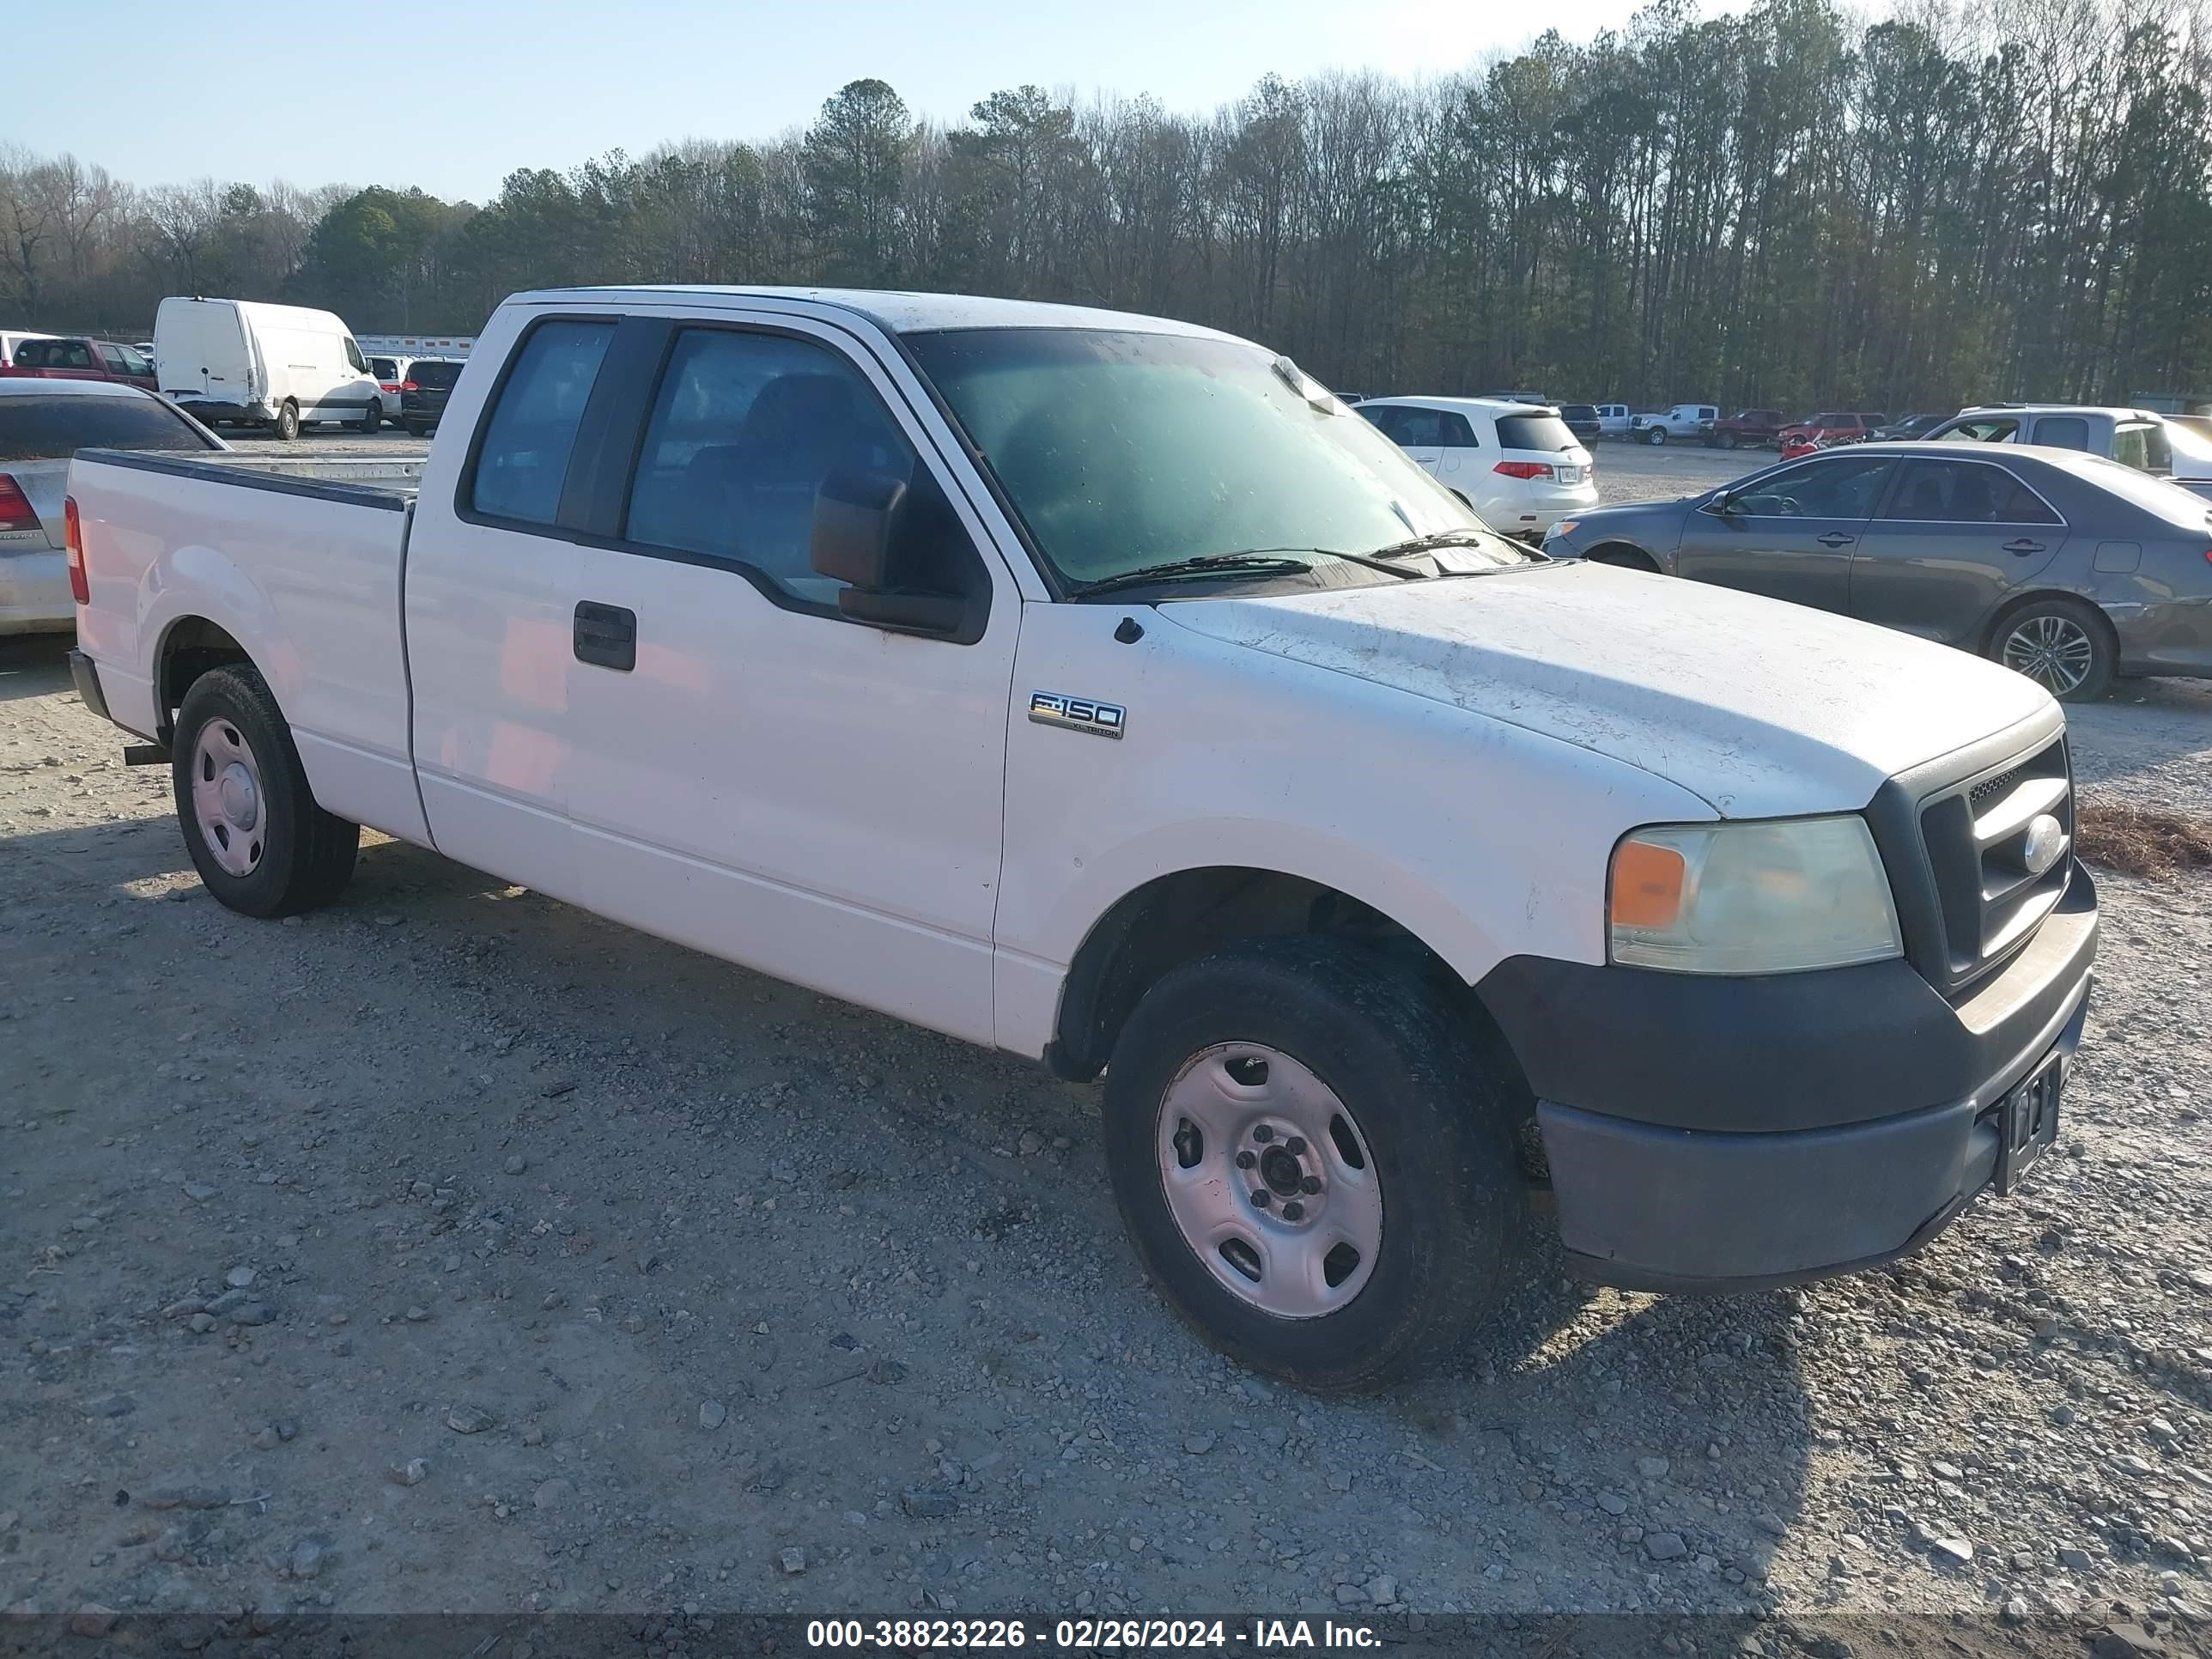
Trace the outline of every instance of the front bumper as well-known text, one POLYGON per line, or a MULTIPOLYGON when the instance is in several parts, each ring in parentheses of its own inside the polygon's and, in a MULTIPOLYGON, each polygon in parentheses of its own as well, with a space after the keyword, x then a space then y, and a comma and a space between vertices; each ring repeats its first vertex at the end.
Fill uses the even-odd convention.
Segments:
POLYGON ((2064 899, 2017 957, 1955 1004, 1900 960, 1811 974, 1729 979, 1513 957, 1482 981, 1483 998, 1529 1074, 1564 1244, 1572 1267, 1595 1281, 1635 1289, 1740 1291, 1818 1278, 1877 1264, 1921 1247, 1990 1184, 1997 1164, 2001 1099, 2052 1053, 2070 1058, 2086 1021, 2099 922, 2094 884, 2077 868, 2064 899))

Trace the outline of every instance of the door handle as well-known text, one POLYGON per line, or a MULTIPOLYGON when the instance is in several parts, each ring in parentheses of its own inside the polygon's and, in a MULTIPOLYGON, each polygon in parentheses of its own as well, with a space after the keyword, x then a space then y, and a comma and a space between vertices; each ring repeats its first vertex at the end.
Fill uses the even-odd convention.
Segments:
POLYGON ((1855 537, 1837 532, 1830 532, 1816 538, 1821 545, 1832 549, 1850 544, 1855 541, 1855 537))
POLYGON ((577 660, 627 672, 635 669, 636 653, 636 619, 634 612, 625 608, 581 600, 575 606, 573 626, 573 651, 577 660))
POLYGON ((2043 551, 2045 548, 2045 544, 2021 537, 2004 544, 2004 550, 2016 556, 2027 556, 2043 551))

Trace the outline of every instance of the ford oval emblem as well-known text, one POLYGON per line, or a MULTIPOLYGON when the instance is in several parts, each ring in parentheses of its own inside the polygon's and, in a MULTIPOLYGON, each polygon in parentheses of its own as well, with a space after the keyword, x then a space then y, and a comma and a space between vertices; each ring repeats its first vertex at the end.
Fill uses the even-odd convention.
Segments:
POLYGON ((2022 846, 2022 859, 2031 875, 2040 876, 2051 868, 2066 849, 2068 837, 2059 820, 2050 813, 2038 815, 2028 825, 2022 846))

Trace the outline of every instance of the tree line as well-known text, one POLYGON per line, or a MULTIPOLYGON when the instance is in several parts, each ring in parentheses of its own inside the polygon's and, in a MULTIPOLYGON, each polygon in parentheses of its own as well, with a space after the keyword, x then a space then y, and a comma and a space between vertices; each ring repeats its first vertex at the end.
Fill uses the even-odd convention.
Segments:
POLYGON ((362 332, 475 330, 503 295, 524 288, 636 281, 901 286, 1073 301, 1186 317, 1267 341, 1341 389, 1449 392, 1536 386, 1553 397, 1907 410, 2012 396, 2102 400, 2212 385, 2212 36, 2191 0, 1918 0, 1871 22, 1827 0, 1762 0, 1738 15, 1702 18, 1688 0, 1654 0, 1625 28, 1577 44, 1553 33, 1459 75, 1417 83, 1361 74, 1266 79, 1211 115, 1171 112, 1146 96, 1076 102, 1028 85, 993 94, 951 126, 919 119, 887 82, 864 78, 837 90, 808 128, 771 141, 696 140, 570 168, 517 170, 480 206, 405 189, 200 184, 137 190, 74 158, 0 154, 0 298, 11 325, 143 331, 163 293, 214 293, 326 305, 362 332))

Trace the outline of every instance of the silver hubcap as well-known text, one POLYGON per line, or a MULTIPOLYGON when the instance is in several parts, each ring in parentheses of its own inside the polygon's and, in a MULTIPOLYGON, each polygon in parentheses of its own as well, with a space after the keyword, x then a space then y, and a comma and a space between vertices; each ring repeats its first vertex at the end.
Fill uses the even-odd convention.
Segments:
POLYGON ((245 877, 257 869, 264 852, 264 805, 260 772, 253 754, 234 726, 218 719, 203 728, 195 744, 191 765, 191 798, 198 826, 217 865, 229 875, 245 877))
POLYGON ((1224 1287, 1263 1311, 1285 1318, 1312 1318, 1338 1310, 1363 1290, 1379 1254, 1383 1224, 1382 1196, 1369 1149, 1353 1118, 1334 1091, 1297 1060, 1261 1044, 1226 1043, 1204 1050, 1188 1062, 1163 1097, 1157 1133, 1158 1164, 1169 1208, 1186 1243, 1224 1287))
POLYGON ((2031 678, 2057 696, 2079 689, 2087 677, 2094 660, 2094 643, 2086 630, 2076 622, 2063 616, 2046 615, 2031 618, 2019 624, 2006 639, 2001 656, 2004 665, 2031 678))

